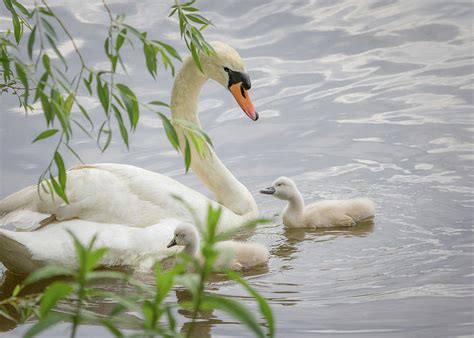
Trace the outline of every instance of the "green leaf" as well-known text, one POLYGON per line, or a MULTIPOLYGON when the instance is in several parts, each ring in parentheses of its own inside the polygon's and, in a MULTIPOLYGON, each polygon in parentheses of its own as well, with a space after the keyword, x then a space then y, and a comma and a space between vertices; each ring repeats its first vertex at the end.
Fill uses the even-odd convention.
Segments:
POLYGON ((166 54, 162 51, 160 51, 160 52, 165 69, 168 69, 168 65, 170 67, 172 76, 174 76, 175 72, 175 69, 173 64, 166 54))
POLYGON ((148 102, 148 104, 154 105, 161 106, 169 107, 170 106, 166 103, 158 100, 156 100, 148 102))
POLYGON ((61 276, 71 276, 74 274, 71 270, 61 266, 55 265, 49 265, 36 270, 32 273, 23 281, 23 285, 28 285, 36 282, 40 280, 61 276))
POLYGON ((12 297, 14 297, 18 296, 19 292, 22 290, 22 286, 19 284, 17 284, 14 289, 12 293, 12 297))
POLYGON ((40 93, 43 93, 45 87, 49 76, 49 72, 47 70, 41 77, 39 82, 38 83, 35 93, 34 101, 35 103, 40 96, 40 93))
POLYGON ((165 309, 169 325, 171 330, 175 331, 176 329, 176 320, 172 312, 170 307, 166 307, 165 309))
POLYGON ((97 86, 96 90, 99 97, 99 99, 103 108, 106 113, 107 115, 109 111, 109 91, 107 82, 104 82, 102 85, 102 81, 99 74, 96 77, 97 86))
POLYGON ((23 33, 23 28, 22 24, 21 24, 18 16, 15 11, 11 11, 12 17, 13 27, 14 31, 14 35, 16 43, 19 44, 20 41, 23 33))
POLYGON ((117 53, 118 53, 123 44, 124 43, 127 32, 127 30, 128 29, 124 28, 118 33, 120 34, 117 35, 115 48, 117 53))
POLYGON ((90 96, 91 94, 92 96, 92 90, 91 86, 93 79, 93 74, 94 73, 90 72, 87 80, 84 76, 83 80, 87 90, 90 96))
POLYGON ((146 300, 143 305, 142 307, 142 311, 144 316, 144 327, 148 329, 152 329, 153 328, 155 323, 154 319, 155 319, 154 313, 155 313, 153 305, 149 300, 146 300))
POLYGON ((33 48, 35 41, 36 25, 35 25, 32 30, 28 39, 27 49, 28 51, 29 58, 32 59, 33 49, 33 48))
POLYGON ((65 134, 68 139, 71 132, 71 129, 69 121, 69 117, 64 111, 63 104, 63 99, 61 94, 57 89, 53 88, 50 95, 50 99, 52 114, 58 118, 61 124, 62 129, 65 134))
POLYGON ((64 110, 65 112, 69 114, 71 112, 72 108, 75 98, 74 94, 72 92, 66 99, 64 105, 63 104, 64 110))
POLYGON ((63 64, 66 70, 68 69, 68 66, 62 54, 57 47, 53 39, 47 34, 45 36, 53 50, 63 64))
POLYGON ((139 119, 139 109, 138 102, 136 96, 126 85, 122 84, 117 84, 116 86, 119 90, 120 95, 126 107, 129 116, 131 128, 132 131, 135 130, 139 119))
POLYGON ((39 312, 40 318, 44 318, 49 312, 56 304, 60 300, 65 298, 71 294, 73 290, 73 286, 71 284, 63 282, 56 282, 50 285, 49 285, 44 294, 41 300, 39 308, 39 312))
POLYGON ((154 79, 155 77, 156 79, 157 71, 157 67, 156 58, 157 52, 153 45, 144 42, 143 46, 143 50, 145 57, 147 69, 154 79))
POLYGON ((174 277, 179 271, 178 267, 167 272, 163 272, 161 266, 158 262, 155 266, 155 280, 157 295, 157 302, 161 303, 165 298, 168 294, 173 286, 174 277))
POLYGON ((93 271, 88 273, 89 280, 100 279, 111 279, 126 280, 129 276, 125 273, 117 271, 110 271, 106 270, 104 271, 93 271))
POLYGON ((91 119, 89 115, 85 109, 82 105, 77 103, 77 105, 79 108, 81 112, 84 116, 89 122, 91 126, 92 129, 94 125, 92 120, 91 119))
POLYGON ((104 121, 99 129, 98 137, 97 138, 97 142, 100 149, 103 152, 107 149, 110 144, 112 137, 112 131, 105 127, 107 122, 108 121, 104 121), (106 136, 106 139, 104 144, 102 147, 101 142, 101 141, 103 138, 103 134, 107 135, 106 136))
POLYGON ((207 149, 205 140, 199 135, 195 135, 191 133, 191 134, 187 135, 190 137, 193 144, 196 150, 201 158, 204 158, 207 149))
POLYGON ((56 164, 58 171, 58 179, 62 190, 64 190, 66 186, 66 182, 67 176, 65 166, 62 157, 59 152, 56 151, 54 155, 54 160, 56 164))
POLYGON ((159 115, 162 120, 162 123, 165 130, 165 132, 169 141, 174 148, 178 151, 179 151, 179 141, 177 133, 174 127, 168 118, 162 113, 158 112, 157 114, 159 115))
POLYGON ((11 77, 10 63, 11 59, 9 54, 7 51, 6 46, 0 46, 0 59, 4 70, 3 75, 4 82, 10 81, 11 77))
POLYGON ((48 55, 47 54, 43 54, 43 55, 42 59, 44 68, 50 72, 51 72, 50 61, 50 59, 48 55))
POLYGON ((58 129, 50 129, 45 131, 44 131, 39 134, 32 142, 33 143, 34 143, 40 140, 50 137, 54 135, 58 132, 58 129))
POLYGON ((52 185, 54 190, 59 197, 66 203, 69 204, 69 202, 64 190, 64 189, 56 180, 51 174, 50 176, 50 181, 52 185))
POLYGON ((111 55, 109 49, 109 38, 107 37, 104 42, 104 51, 108 58, 110 58, 111 55))
POLYGON ((117 105, 112 104, 112 107, 114 111, 114 114, 118 123, 121 136, 128 149, 129 147, 128 133, 123 121, 121 114, 119 110, 116 106, 117 105))
POLYGON ((4 0, 4 3, 7 9, 11 12, 15 12, 16 15, 15 9, 13 7, 11 0, 4 0))
MULTIPOLYGON (((66 146, 69 151, 76 157, 81 164, 85 164, 85 163, 73 148, 67 143, 66 142, 66 146)), ((91 136, 90 136, 91 138, 93 137, 91 136)))
POLYGON ((203 298, 202 307, 208 309, 219 309, 225 312, 242 323, 249 329, 257 336, 263 338, 265 337, 265 333, 260 325, 256 320, 254 314, 246 307, 240 303, 229 298, 214 296, 207 295, 203 298))
POLYGON ((182 61, 182 60, 179 54, 172 46, 161 41, 154 40, 154 42, 155 42, 165 48, 165 49, 168 53, 168 54, 177 59, 180 61, 182 61))
POLYGON ((107 319, 103 319, 99 321, 101 322, 100 323, 109 330, 112 334, 114 336, 118 338, 121 338, 125 336, 123 334, 120 330, 111 320, 107 319))
POLYGON ((28 98, 29 92, 29 85, 26 73, 23 65, 17 62, 15 63, 15 67, 17 75, 24 87, 24 100, 26 106, 28 98))
MULTIPOLYGON (((82 243, 81 243, 71 230, 67 230, 69 234, 73 240, 76 256, 78 259, 80 270, 82 270, 83 270, 85 265, 86 265, 87 255, 86 249, 82 243)), ((92 246, 96 239, 96 236, 94 236, 90 242, 92 246)))
POLYGON ((14 0, 12 1, 16 8, 18 8, 25 16, 29 17, 33 14, 31 13, 21 4, 16 0, 14 0))
POLYGON ((123 23, 123 24, 120 25, 124 27, 129 31, 135 35, 141 40, 145 39, 144 38, 142 34, 136 29, 134 27, 123 23))
POLYGON ((184 159, 185 161, 185 165, 186 173, 188 172, 191 164, 191 151, 189 142, 187 137, 185 137, 185 142, 186 142, 185 146, 185 150, 184 155, 185 155, 184 159))
POLYGON ((37 335, 50 327, 55 325, 62 321, 65 321, 68 317, 67 315, 58 313, 49 313, 48 315, 35 324, 25 333, 23 337, 26 338, 31 338, 36 336, 37 335))
POLYGON ((88 253, 87 259, 87 263, 85 267, 87 271, 91 271, 95 269, 98 265, 100 261, 101 260, 108 250, 107 248, 99 248, 97 249, 92 251, 88 253))
POLYGON ((46 15, 51 16, 53 17, 53 13, 51 11, 44 7, 39 7, 38 9, 41 13, 46 15))
MULTIPOLYGON (((197 8, 193 7, 182 7, 183 11, 193 12, 200 11, 197 8)), ((190 16, 188 15, 187 15, 188 17, 190 16)))
POLYGON ((46 19, 42 18, 41 17, 41 21, 43 25, 43 26, 49 35, 56 40, 58 39, 57 35, 53 27, 52 26, 46 19))
POLYGON ((187 18, 194 22, 200 24, 204 25, 208 25, 212 23, 209 20, 198 14, 190 14, 186 16, 189 17, 187 18))
POLYGON ((190 45, 190 49, 192 56, 192 57, 195 63, 199 70, 203 73, 202 64, 201 66, 200 58, 195 45, 192 41, 190 45))
POLYGON ((176 280, 178 285, 179 284, 183 286, 187 289, 195 296, 199 293, 200 276, 198 274, 194 273, 188 273, 182 276, 177 276, 176 280))
POLYGON ((266 320, 268 327, 268 337, 274 337, 275 333, 274 319, 272 311, 266 299, 262 296, 253 288, 239 275, 233 271, 228 271, 227 274, 229 277, 244 287, 250 294, 258 303, 260 311, 266 320))
POLYGON ((39 95, 43 111, 48 127, 52 121, 54 118, 53 111, 52 111, 49 97, 44 93, 43 92, 39 92, 39 95))

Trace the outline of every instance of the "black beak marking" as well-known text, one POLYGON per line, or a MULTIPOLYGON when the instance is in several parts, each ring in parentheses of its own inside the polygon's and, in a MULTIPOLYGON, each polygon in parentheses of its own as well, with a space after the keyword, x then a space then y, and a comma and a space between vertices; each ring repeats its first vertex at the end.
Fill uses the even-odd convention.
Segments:
POLYGON ((173 246, 177 245, 175 238, 173 238, 169 244, 168 243, 167 248, 173 247, 173 246))
POLYGON ((251 88, 251 84, 249 76, 245 73, 243 73, 229 69, 228 71, 229 77, 228 87, 230 87, 233 85, 241 82, 243 87, 242 92, 243 97, 246 97, 243 93, 243 89, 248 90, 252 89, 251 88))
POLYGON ((246 97, 243 85, 241 87, 241 94, 245 99, 246 97))
POLYGON ((260 190, 260 193, 264 194, 273 195, 275 192, 276 191, 274 187, 270 187, 260 190))

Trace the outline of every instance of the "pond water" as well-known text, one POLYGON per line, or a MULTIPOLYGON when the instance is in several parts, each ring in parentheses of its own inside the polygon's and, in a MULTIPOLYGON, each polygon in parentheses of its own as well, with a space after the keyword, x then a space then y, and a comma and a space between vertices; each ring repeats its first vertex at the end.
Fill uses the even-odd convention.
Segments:
MULTIPOLYGON (((247 280, 268 299, 276 317, 278 337, 352 336, 367 337, 448 337, 474 335, 473 206, 473 60, 472 29, 473 7, 471 1, 349 1, 199 1, 198 6, 215 24, 205 32, 209 40, 221 40, 235 47, 244 58, 253 85, 250 93, 261 118, 255 123, 246 118, 226 91, 214 83, 206 84, 201 96, 200 109, 202 125, 214 141, 216 150, 221 159, 255 196, 262 215, 270 217, 281 213, 283 202, 259 194, 258 190, 282 175, 293 177, 307 201, 366 196, 377 202, 375 222, 349 230, 310 231, 286 230, 280 221, 258 227, 248 240, 264 243, 272 251, 268 269, 247 272, 247 280)), ((52 145, 46 142, 30 145, 31 140, 44 127, 41 115, 23 116, 13 98, 3 95, 1 118, 1 197, 35 182, 49 159, 52 145)), ((169 175, 189 186, 209 194, 193 174, 185 175, 182 159, 171 150, 156 115, 143 114, 129 152, 118 139, 105 154, 100 154, 94 143, 78 134, 73 143, 86 162, 128 163, 169 175)), ((105 60, 101 49, 107 19, 100 2, 94 0, 72 1, 54 1, 55 8, 73 32, 90 65, 100 66, 105 60)), ((157 37, 180 46, 180 52, 186 53, 178 36, 176 22, 166 18, 170 3, 155 1, 110 1, 113 12, 126 12, 128 21, 157 37)), ((145 71, 140 51, 128 53, 125 61, 130 68, 127 83, 138 92, 143 100, 168 99, 173 79, 163 72, 155 82, 145 71)), ((213 312, 199 324, 197 337, 248 336, 246 329, 220 312, 213 312)), ((256 306, 238 286, 226 281, 212 283, 209 288, 212 292, 235 297, 257 311, 256 306)), ((14 327, 2 323, 0 336, 11 337, 21 336, 31 324, 14 327)), ((108 336, 104 330, 93 325, 86 325, 78 332, 85 337, 108 336)), ((46 336, 63 336, 71 324, 63 323, 46 336)), ((61 46, 71 64, 76 62, 69 44, 61 46)), ((3 273, 4 293, 15 281, 3 273)), ((189 324, 189 314, 178 314, 179 326, 189 324)), ((99 113, 98 102, 89 101, 89 110, 99 113)), ((113 290, 127 292, 127 285, 109 285, 113 290)), ((95 304, 96 311, 105 311, 111 304, 95 304)), ((67 166, 77 163, 69 156, 67 166)))

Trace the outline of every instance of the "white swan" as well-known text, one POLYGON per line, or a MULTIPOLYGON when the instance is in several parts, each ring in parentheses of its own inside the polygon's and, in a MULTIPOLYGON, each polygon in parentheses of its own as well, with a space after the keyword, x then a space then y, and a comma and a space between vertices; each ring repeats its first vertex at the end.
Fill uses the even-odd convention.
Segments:
MULTIPOLYGON (((220 231, 237 226, 243 222, 258 215, 258 210, 253 197, 246 187, 237 180, 218 158, 212 148, 203 159, 192 146, 192 170, 215 195, 216 202, 172 179, 163 175, 133 166, 118 164, 104 164, 82 165, 74 167, 67 172, 67 195, 71 204, 64 204, 59 197, 53 200, 47 195, 38 196, 36 185, 26 188, 5 198, 0 201, 0 224, 16 223, 24 230, 32 230, 37 227, 40 220, 33 217, 25 217, 24 212, 32 211, 31 215, 42 213, 55 216, 56 220, 65 220, 75 218, 97 222, 126 224, 130 226, 141 227, 152 225, 160 220, 173 217, 185 220, 191 220, 189 214, 185 207, 172 196, 178 196, 192 206, 200 217, 204 217, 209 203, 219 203, 224 207, 219 225, 220 231)), ((201 88, 208 79, 212 79, 229 89, 241 107, 252 120, 257 120, 258 116, 247 93, 251 86, 249 78, 244 69, 244 64, 236 51, 225 43, 214 42, 212 45, 216 53, 210 56, 203 54, 201 60, 204 74, 197 68, 191 58, 185 61, 175 80, 171 97, 171 110, 173 118, 191 122, 199 126, 197 111, 198 98, 201 88)), ((184 129, 176 126, 180 139, 183 140, 184 129)))
POLYGON ((72 232, 81 243, 85 245, 89 244, 93 237, 97 235, 94 248, 103 247, 109 249, 100 264, 104 267, 126 267, 138 270, 150 270, 155 262, 164 259, 177 251, 165 248, 176 227, 183 222, 175 219, 166 219, 157 224, 142 228, 108 223, 99 223, 75 219, 52 223, 36 231, 23 232, 0 229, 0 260, 9 270, 19 274, 27 274, 45 265, 54 264, 77 269, 77 260, 72 238, 68 231, 72 232))
POLYGON ((374 216, 374 202, 366 198, 361 198, 345 200, 328 200, 316 202, 305 207, 304 200, 295 183, 289 178, 285 177, 281 177, 273 182, 272 186, 259 191, 263 194, 268 194, 280 199, 288 201, 288 205, 283 212, 283 223, 289 227, 316 228, 320 227, 341 226, 354 226, 359 221, 374 216))
MULTIPOLYGON (((227 268, 238 270, 250 268, 259 265, 267 263, 269 258, 269 251, 264 245, 257 243, 250 243, 228 240, 215 243, 215 247, 218 252, 218 257, 215 262, 213 268, 217 270, 221 270, 227 268)), ((167 247, 169 248, 177 245, 184 246, 183 250, 192 256, 196 257, 202 263, 203 258, 200 252, 200 237, 195 227, 187 223, 181 223, 176 227, 173 238, 167 247)))

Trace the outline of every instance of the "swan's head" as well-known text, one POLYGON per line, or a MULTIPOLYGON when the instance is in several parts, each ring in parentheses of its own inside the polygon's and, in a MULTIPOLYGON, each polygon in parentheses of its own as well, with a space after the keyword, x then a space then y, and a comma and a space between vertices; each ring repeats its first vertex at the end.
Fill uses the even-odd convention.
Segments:
POLYGON ((274 181, 270 187, 260 190, 260 193, 265 194, 272 195, 279 199, 286 200, 290 200, 299 192, 294 181, 289 178, 285 177, 280 177, 274 181))
POLYGON ((195 227, 188 223, 181 223, 176 227, 173 238, 167 246, 169 248, 177 245, 181 246, 190 247, 196 247, 199 242, 199 236, 197 231, 195 227))
POLYGON ((215 52, 213 55, 201 54, 201 62, 204 73, 210 78, 216 81, 229 90, 236 100, 239 105, 249 118, 256 121, 259 116, 255 109, 248 93, 248 91, 251 87, 250 79, 245 70, 243 61, 238 53, 231 47, 221 42, 212 42, 211 44, 215 52))

